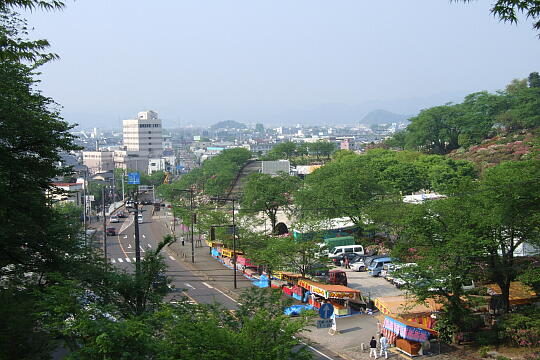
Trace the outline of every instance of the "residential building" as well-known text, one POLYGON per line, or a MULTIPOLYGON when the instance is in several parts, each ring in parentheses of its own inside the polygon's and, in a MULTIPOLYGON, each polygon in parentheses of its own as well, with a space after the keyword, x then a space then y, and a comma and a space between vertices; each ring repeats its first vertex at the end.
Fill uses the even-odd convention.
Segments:
POLYGON ((83 183, 73 183, 57 182, 52 183, 54 190, 48 193, 50 194, 54 202, 69 202, 73 203, 78 206, 82 205, 83 183))
POLYGON ((83 164, 88 168, 89 174, 93 174, 110 171, 114 170, 114 160, 112 151, 82 151, 83 159, 83 164))

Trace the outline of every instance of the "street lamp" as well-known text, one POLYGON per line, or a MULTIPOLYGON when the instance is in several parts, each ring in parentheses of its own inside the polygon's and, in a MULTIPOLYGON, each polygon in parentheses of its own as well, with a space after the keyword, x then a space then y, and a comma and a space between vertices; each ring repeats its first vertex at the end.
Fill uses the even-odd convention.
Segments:
MULTIPOLYGON (((191 250, 191 254, 192 262, 193 264, 195 262, 194 257, 194 227, 195 217, 193 205, 193 194, 194 190, 195 189, 192 188, 188 189, 173 189, 173 195, 175 191, 184 192, 189 192, 190 196, 190 209, 191 219, 190 224, 191 250)), ((174 216, 174 210, 173 212, 173 218, 174 216)))
POLYGON ((211 200, 220 201, 231 201, 232 203, 232 211, 233 233, 233 275, 234 286, 235 290, 237 288, 236 265, 236 235, 235 214, 235 202, 238 200, 234 198, 227 199, 229 198, 225 198, 213 197, 215 198, 210 198, 211 200))

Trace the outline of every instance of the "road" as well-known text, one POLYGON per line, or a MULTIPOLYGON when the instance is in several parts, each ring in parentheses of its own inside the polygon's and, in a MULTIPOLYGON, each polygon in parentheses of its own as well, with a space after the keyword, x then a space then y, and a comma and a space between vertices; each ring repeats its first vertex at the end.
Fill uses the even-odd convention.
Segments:
MULTIPOLYGON (((228 310, 237 310, 238 302, 221 290, 204 279, 195 274, 171 254, 164 250, 163 255, 168 267, 167 275, 170 277, 177 292, 170 295, 169 300, 173 300, 177 297, 186 296, 193 302, 207 304, 219 303, 228 310)), ((108 224, 107 227, 114 227, 117 231, 117 235, 107 237, 107 254, 110 262, 119 268, 133 273, 135 266, 135 247, 134 224, 134 216, 130 214, 128 218, 121 218, 119 223, 108 224)), ((142 206, 144 222, 139 225, 141 256, 142 258, 148 250, 155 249, 166 233, 160 222, 152 221, 152 206, 142 206)), ((305 344, 312 352, 315 360, 335 360, 340 358, 327 350, 305 344)))
MULTIPOLYGON (((176 295, 187 295, 193 302, 208 304, 219 303, 225 308, 231 310, 237 309, 237 302, 231 297, 194 274, 173 256, 164 251, 163 255, 168 268, 167 275, 172 279, 172 284, 177 289, 177 293, 170 294, 173 298, 176 295)), ((128 218, 120 219, 120 223, 114 223, 107 226, 117 228, 117 235, 107 237, 107 254, 110 262, 116 266, 127 271, 134 271, 135 267, 135 251, 134 218, 132 214, 128 218)), ((160 224, 152 221, 152 206, 142 206, 144 222, 139 226, 141 257, 144 257, 145 253, 150 250, 155 249, 164 236, 163 230, 160 224)))

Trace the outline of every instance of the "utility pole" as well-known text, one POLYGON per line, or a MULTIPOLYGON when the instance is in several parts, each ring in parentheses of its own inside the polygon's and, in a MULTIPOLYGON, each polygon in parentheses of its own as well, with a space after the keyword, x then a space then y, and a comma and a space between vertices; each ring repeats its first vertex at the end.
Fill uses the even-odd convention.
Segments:
POLYGON ((106 221, 105 200, 105 187, 103 187, 102 190, 102 202, 103 228, 103 246, 104 258, 106 262, 108 261, 107 256, 107 240, 106 225, 106 221))
POLYGON ((237 270, 236 265, 236 257, 237 259, 236 252, 236 236, 235 215, 235 200, 236 199, 232 198, 232 208, 233 214, 232 212, 233 230, 233 258, 234 278, 234 289, 238 288, 237 287, 237 278, 236 274, 237 270))
POLYGON ((190 188, 190 202, 191 222, 191 237, 192 263, 194 263, 194 223, 196 219, 193 209, 193 188, 190 188))
POLYGON ((125 195, 124 184, 125 170, 122 175, 122 200, 125 205, 125 195))
POLYGON ((86 189, 87 191, 86 180, 86 176, 87 170, 85 169, 84 177, 83 182, 83 206, 84 204, 83 214, 84 218, 83 218, 84 238, 84 243, 86 247, 87 245, 87 219, 86 221, 87 213, 87 196, 86 189))

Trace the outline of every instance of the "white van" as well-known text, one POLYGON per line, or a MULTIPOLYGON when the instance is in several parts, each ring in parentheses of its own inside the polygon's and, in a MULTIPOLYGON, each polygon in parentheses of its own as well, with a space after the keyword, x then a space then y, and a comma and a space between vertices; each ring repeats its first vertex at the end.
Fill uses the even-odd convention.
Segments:
POLYGON ((330 258, 334 258, 342 254, 345 254, 352 253, 360 255, 364 255, 364 249, 362 245, 346 245, 344 246, 338 246, 333 249, 333 250, 329 252, 328 257, 330 258))

